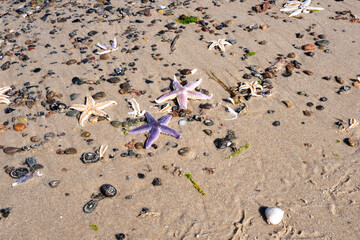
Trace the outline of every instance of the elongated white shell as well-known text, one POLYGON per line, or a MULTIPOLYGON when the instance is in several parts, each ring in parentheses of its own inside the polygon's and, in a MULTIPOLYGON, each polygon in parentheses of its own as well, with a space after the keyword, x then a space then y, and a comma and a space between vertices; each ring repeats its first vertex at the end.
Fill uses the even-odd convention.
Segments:
POLYGON ((269 207, 265 210, 265 214, 268 224, 273 224, 275 225, 280 223, 284 215, 284 211, 281 209, 277 207, 269 207))

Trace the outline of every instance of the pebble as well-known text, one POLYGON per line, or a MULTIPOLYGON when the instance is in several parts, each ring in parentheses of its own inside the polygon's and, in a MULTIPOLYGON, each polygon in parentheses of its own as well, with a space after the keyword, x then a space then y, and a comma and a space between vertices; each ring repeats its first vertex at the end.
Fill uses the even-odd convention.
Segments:
POLYGON ((184 148, 180 148, 178 151, 178 154, 182 156, 185 156, 189 154, 190 150, 190 148, 188 147, 182 147, 184 148))
POLYGON ((271 124, 276 127, 279 126, 280 126, 280 121, 275 121, 271 124))
POLYGON ((77 115, 79 112, 80 111, 75 110, 71 110, 67 112, 66 113, 65 115, 69 117, 73 117, 77 115))
POLYGON ((351 147, 355 147, 356 145, 355 141, 351 138, 347 138, 343 141, 346 143, 351 147))
POLYGON ((304 51, 310 51, 315 50, 316 46, 313 44, 305 44, 307 45, 303 45, 302 48, 304 51))
POLYGON ((98 200, 90 200, 89 202, 84 205, 83 210, 86 213, 90 213, 94 211, 98 204, 98 200))
POLYGON ((344 83, 341 77, 339 76, 335 76, 335 81, 340 84, 343 84, 344 83))
POLYGON ((102 54, 100 57, 101 60, 109 60, 110 58, 111 57, 107 54, 102 54))
POLYGON ((54 188, 58 186, 60 182, 59 180, 52 180, 54 181, 50 181, 49 184, 51 188, 54 188))
POLYGON ((162 182, 160 178, 154 178, 152 182, 152 185, 155 186, 161 186, 162 184, 162 182))
POLYGON ((181 120, 177 123, 182 126, 186 124, 188 122, 185 120, 181 120))
POLYGON ((77 150, 75 148, 72 147, 68 148, 63 152, 68 155, 72 155, 77 153, 77 150))
POLYGON ((68 60, 66 63, 66 65, 72 65, 77 63, 78 62, 74 59, 70 59, 72 60, 68 60))
POLYGON ((141 173, 138 173, 137 175, 139 179, 144 179, 145 178, 145 174, 141 173))
POLYGON ((81 136, 81 137, 86 138, 91 136, 91 133, 86 131, 82 133, 81 136))
POLYGON ((9 62, 11 61, 9 61, 5 62, 4 64, 2 64, 0 68, 4 71, 10 68, 11 63, 9 62))
POLYGON ((203 132, 209 136, 213 135, 212 134, 212 130, 208 129, 204 129, 203 132))
POLYGON ((317 105, 316 108, 318 110, 320 111, 325 109, 324 108, 322 105, 317 105))
POLYGON ((138 142, 135 144, 135 148, 138 149, 143 149, 144 148, 144 144, 142 142, 138 142))
POLYGON ((14 125, 14 130, 17 131, 23 131, 26 127, 27 126, 23 123, 18 123, 14 125))
POLYGON ((286 106, 287 108, 291 108, 293 106, 293 102, 289 100, 284 100, 283 102, 286 106))
POLYGON ((120 78, 118 77, 112 77, 108 79, 107 78, 107 82, 112 83, 116 83, 120 82, 120 78))
POLYGON ((325 102, 329 100, 325 97, 321 97, 319 100, 323 102, 325 102))
POLYGON ((204 122, 203 123, 207 126, 213 126, 214 124, 215 123, 211 120, 204 120, 204 122))
POLYGON ((223 149, 230 146, 231 144, 231 143, 228 139, 224 138, 218 138, 214 140, 214 145, 215 145, 217 149, 223 149))
POLYGON ((330 44, 330 41, 328 40, 320 40, 314 43, 317 45, 320 46, 326 46, 330 44))
POLYGON ((21 150, 21 148, 13 147, 5 147, 4 149, 3 147, 3 152, 6 154, 13 154, 17 152, 20 152, 21 150))
POLYGON ((303 72, 307 75, 311 76, 312 74, 313 76, 313 72, 308 70, 304 70, 303 72))
POLYGON ((92 152, 85 152, 87 153, 83 153, 81 157, 81 162, 82 160, 84 164, 85 162, 85 164, 98 162, 100 159, 100 155, 96 153, 92 152))
POLYGON ((48 132, 50 133, 46 133, 44 136, 44 139, 47 141, 49 141, 55 138, 55 133, 51 132, 48 132))
POLYGON ((170 141, 166 143, 166 145, 172 147, 173 148, 177 148, 178 147, 178 143, 171 141, 170 141))
POLYGON ((313 114, 308 110, 304 110, 303 113, 304 115, 309 117, 313 114))
POLYGON ((295 58, 296 56, 297 55, 293 52, 290 53, 286 56, 289 58, 295 58))
POLYGON ((122 122, 121 122, 117 120, 114 120, 109 123, 114 127, 118 128, 122 127, 122 122))
POLYGON ((207 109, 207 110, 212 108, 214 106, 210 103, 203 103, 199 105, 199 108, 202 109, 207 109))
POLYGON ((309 107, 313 107, 315 105, 311 102, 308 102, 306 105, 309 107))
POLYGON ((99 100, 105 97, 106 96, 105 92, 100 92, 96 93, 93 95, 92 96, 93 99, 95 100, 99 100))
POLYGON ((29 170, 27 168, 19 167, 21 168, 17 168, 11 171, 10 174, 11 177, 17 179, 19 179, 24 176, 28 173, 29 173, 29 170))
POLYGON ((184 75, 188 75, 191 74, 191 70, 189 69, 182 69, 181 71, 180 69, 180 74, 184 75))
POLYGON ((124 240, 126 237, 124 233, 119 233, 115 235, 116 240, 124 240))
POLYGON ((33 157, 29 157, 25 159, 26 164, 31 168, 35 166, 34 165, 36 164, 36 159, 33 157))
POLYGON ((117 193, 117 191, 115 187, 109 184, 103 184, 100 188, 101 193, 107 197, 114 197, 117 193))

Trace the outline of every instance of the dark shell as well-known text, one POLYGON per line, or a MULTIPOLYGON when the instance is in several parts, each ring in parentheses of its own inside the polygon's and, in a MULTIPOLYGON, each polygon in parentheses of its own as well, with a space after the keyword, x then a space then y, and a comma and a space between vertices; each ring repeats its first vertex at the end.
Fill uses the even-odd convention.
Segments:
POLYGON ((25 162, 27 163, 30 168, 34 166, 36 162, 36 159, 33 157, 29 157, 27 158, 26 158, 25 162))
POLYGON ((100 155, 96 153, 92 152, 85 152, 87 153, 83 153, 81 157, 81 161, 84 161, 82 162, 86 164, 89 163, 94 163, 99 161, 100 159, 100 155))
POLYGON ((117 193, 117 192, 116 188, 109 184, 105 184, 100 187, 100 189, 101 193, 105 195, 107 197, 114 197, 117 193))
POLYGON ((10 172, 10 175, 12 178, 19 179, 24 176, 28 173, 29 173, 29 170, 27 168, 23 168, 22 167, 15 169, 10 172))
POLYGON ((86 213, 90 213, 94 211, 98 204, 98 200, 90 200, 89 202, 84 205, 83 210, 86 213))

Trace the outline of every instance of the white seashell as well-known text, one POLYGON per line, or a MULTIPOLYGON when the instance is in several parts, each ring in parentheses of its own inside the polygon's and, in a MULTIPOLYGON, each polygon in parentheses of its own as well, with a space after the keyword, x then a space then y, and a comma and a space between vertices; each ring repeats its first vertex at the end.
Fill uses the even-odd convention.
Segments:
POLYGON ((268 224, 272 224, 276 225, 280 223, 281 222, 284 215, 284 211, 281 209, 277 207, 269 207, 265 210, 265 214, 268 224))

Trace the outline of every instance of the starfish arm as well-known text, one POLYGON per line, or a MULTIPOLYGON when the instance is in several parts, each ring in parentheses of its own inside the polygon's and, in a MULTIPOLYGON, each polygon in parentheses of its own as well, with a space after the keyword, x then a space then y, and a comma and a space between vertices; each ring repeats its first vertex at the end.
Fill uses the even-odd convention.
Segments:
POLYGON ((84 127, 85 125, 86 120, 88 120, 91 115, 91 112, 90 114, 89 109, 88 111, 87 109, 83 111, 79 119, 79 121, 80 125, 84 127))
POLYGON ((105 50, 108 50, 110 48, 108 46, 100 44, 99 42, 97 45, 97 46, 105 50))
POLYGON ((151 129, 151 125, 147 124, 148 125, 144 125, 134 129, 128 132, 130 133, 127 134, 137 134, 146 133, 150 131, 151 129))
POLYGON ((94 106, 95 109, 99 109, 101 110, 105 108, 111 106, 109 105, 116 104, 114 105, 118 104, 114 101, 105 101, 107 102, 103 102, 95 104, 95 108, 94 106))
POLYGON ((92 106, 95 105, 95 101, 91 96, 87 96, 86 99, 86 105, 90 106, 88 105, 92 106))
POLYGON ((206 95, 199 92, 193 91, 187 91, 187 97, 190 99, 199 99, 203 100, 212 98, 213 95, 206 95))
POLYGON ((0 89, 0 94, 4 94, 8 91, 12 89, 9 87, 3 87, 1 88, 0 89))
POLYGON ((224 40, 221 41, 221 42, 224 46, 227 45, 233 45, 231 43, 224 39, 224 40))
POLYGON ((298 1, 287 1, 284 5, 284 7, 289 7, 298 6, 302 4, 302 2, 298 1))
POLYGON ((195 88, 199 86, 202 80, 202 78, 200 78, 200 79, 194 82, 190 83, 186 85, 186 89, 190 90, 194 90, 195 88))
POLYGON ((303 2, 301 6, 302 7, 306 7, 310 5, 311 1, 312 0, 307 0, 303 2))
POLYGON ((309 10, 313 10, 317 11, 324 10, 324 8, 318 7, 312 7, 310 6, 305 9, 309 10))
POLYGON ((214 43, 218 41, 219 40, 209 40, 211 41, 207 41, 207 43, 214 43))
POLYGON ((10 100, 9 100, 6 98, 0 98, 0 103, 4 103, 8 105, 9 104, 11 103, 10 100))
POLYGON ((111 52, 111 50, 106 50, 104 51, 98 52, 95 54, 101 55, 106 54, 111 52))
POLYGON ((289 12, 294 11, 298 9, 298 7, 288 7, 286 8, 280 9, 281 12, 289 12))
POLYGON ((225 51, 225 47, 221 41, 218 43, 218 45, 221 51, 225 51))
POLYGON ((174 89, 177 89, 183 87, 181 85, 177 80, 175 75, 174 74, 174 79, 172 83, 174 89))
POLYGON ((180 93, 179 95, 178 93, 177 100, 177 101, 181 109, 186 109, 187 107, 187 97, 184 93, 180 93))
POLYGON ((111 50, 112 48, 114 51, 117 45, 117 41, 115 37, 111 46, 111 50))
POLYGON ((209 45, 208 50, 209 50, 213 49, 217 44, 218 46, 218 42, 216 41, 217 42, 213 42, 213 43, 209 45))
POLYGON ((156 103, 162 103, 169 100, 174 99, 178 94, 178 92, 177 91, 173 91, 168 93, 167 93, 163 95, 155 100, 156 103))
POLYGON ((160 134, 160 129, 157 127, 153 127, 150 131, 148 139, 146 140, 145 149, 148 149, 158 138, 160 134))
POLYGON ((83 112, 84 111, 87 109, 87 106, 85 105, 76 104, 71 106, 70 105, 69 109, 72 109, 83 112))
POLYGON ((248 89, 252 87, 248 85, 250 84, 248 84, 247 83, 242 85, 239 87, 239 90, 246 89, 248 89))
POLYGON ((181 137, 180 133, 179 133, 175 130, 166 126, 162 125, 160 127, 160 131, 165 134, 170 135, 176 138, 181 138, 181 137))
POLYGON ((170 121, 172 119, 172 115, 169 114, 169 115, 164 116, 159 119, 158 122, 163 125, 167 125, 170 121))
POLYGON ((92 114, 98 116, 107 116, 107 113, 102 110, 98 109, 93 109, 89 112, 92 114))
POLYGON ((146 111, 145 114, 148 124, 151 125, 157 122, 158 121, 154 118, 146 111))
POLYGON ((299 9, 297 10, 288 16, 291 17, 292 17, 300 14, 303 10, 304 9, 299 9))

